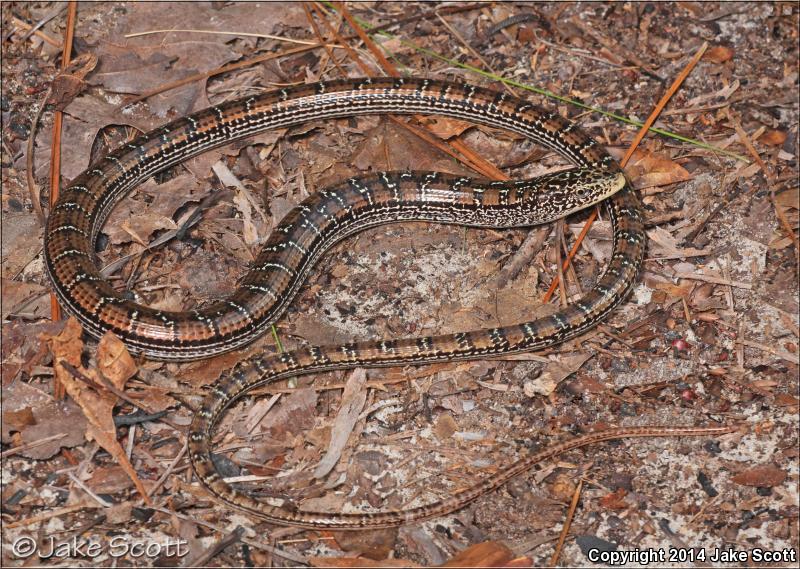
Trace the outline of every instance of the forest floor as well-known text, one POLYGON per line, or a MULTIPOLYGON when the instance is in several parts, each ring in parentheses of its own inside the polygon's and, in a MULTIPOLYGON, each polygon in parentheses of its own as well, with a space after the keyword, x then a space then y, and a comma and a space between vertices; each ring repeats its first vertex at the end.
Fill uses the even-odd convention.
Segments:
MULTIPOLYGON (((291 3, 80 3, 74 28, 73 76, 57 82, 67 19, 66 2, 2 3, 2 565, 271 565, 362 566, 455 565, 532 566, 589 564, 588 551, 664 550, 666 565, 721 565, 710 558, 715 549, 798 551, 798 135, 798 3, 351 3, 347 16, 384 30, 362 42, 336 5, 291 3), (449 496, 526 454, 570 438, 610 426, 742 424, 740 431, 715 438, 647 438, 600 444, 562 454, 451 515, 395 529, 351 533, 281 528, 214 503, 197 482, 186 456, 187 427, 207 388, 227 370, 249 357, 304 346, 465 331, 531 320, 585 293, 609 261, 610 225, 602 213, 581 245, 553 300, 542 300, 587 219, 584 211, 546 229, 491 230, 402 222, 368 230, 341 242, 322 258, 274 330, 245 349, 197 363, 169 364, 136 358, 120 384, 126 398, 86 385, 67 398, 57 397, 55 354, 77 353, 79 372, 94 377, 109 352, 50 316, 52 300, 42 257, 43 234, 33 199, 47 209, 54 117, 53 104, 36 116, 46 97, 64 110, 59 151, 62 187, 108 150, 167 121, 218 103, 288 85, 390 72, 376 50, 404 75, 467 81, 524 97, 575 121, 621 159, 639 127, 585 108, 601 109, 641 124, 705 42, 706 52, 658 117, 655 126, 682 139, 649 131, 625 169, 644 206, 650 240, 644 269, 631 296, 602 326, 549 351, 457 363, 321 373, 274 384, 238 405, 224 420, 216 449, 225 475, 257 477, 244 487, 278 495, 304 509, 343 511, 403 509, 449 496), (37 119, 32 176, 42 195, 34 198, 27 181, 28 141, 37 119), (330 444, 336 420, 349 425, 344 446, 330 444), (322 459, 336 464, 325 478, 312 477, 322 459), (98 551, 48 550, 75 541, 98 551), (132 544, 153 545, 144 558, 123 547, 132 544), (181 541, 181 555, 159 545, 181 541), (225 72, 222 66, 256 60, 225 72)), ((513 178, 531 177, 566 166, 559 156, 516 136, 456 121, 369 116, 316 122, 263 134, 198 156, 143 184, 115 209, 99 237, 98 256, 115 287, 163 310, 188 310, 231 294, 272 228, 301 200, 347 177, 380 170, 438 171, 477 176, 467 160, 455 160, 440 148, 467 148, 513 178), (412 132, 423 129, 443 141, 433 145, 412 132)), ((759 565, 753 556, 726 566, 759 565)))

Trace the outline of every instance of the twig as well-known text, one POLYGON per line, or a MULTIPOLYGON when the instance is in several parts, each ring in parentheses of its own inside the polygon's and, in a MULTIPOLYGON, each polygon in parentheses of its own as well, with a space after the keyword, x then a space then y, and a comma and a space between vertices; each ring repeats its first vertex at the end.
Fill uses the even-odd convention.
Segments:
POLYGON ((791 353, 787 351, 753 341, 744 339, 740 337, 736 339, 737 344, 754 348, 764 351, 789 362, 796 364, 800 364, 800 356, 791 353))
POLYGON ((776 202, 775 195, 774 186, 770 186, 770 200, 775 210, 776 214, 783 229, 789 236, 795 248, 796 264, 796 269, 800 271, 800 242, 798 242, 798 238, 785 215, 785 213, 780 205, 776 202))
POLYGON ((511 259, 499 272, 496 281, 496 287, 500 289, 504 288, 508 282, 516 277, 525 265, 527 265, 541 248, 545 240, 552 230, 552 225, 547 225, 530 232, 514 254, 511 259))
POLYGON ((173 471, 185 454, 188 448, 188 439, 187 439, 181 449, 167 467, 165 471, 151 488, 147 490, 147 495, 152 497, 173 471))
POLYGON ((771 183, 774 179, 772 174, 768 169, 758 153, 738 120, 733 115, 730 110, 729 106, 725 108, 726 116, 731 123, 735 130, 739 139, 759 166, 767 179, 771 183))
POLYGON ((51 20, 56 17, 60 15, 63 10, 67 7, 67 4, 62 4, 57 6, 40 20, 25 33, 20 39, 20 41, 25 41, 34 33, 51 20))
MULTIPOLYGON (((335 58, 333 51, 326 41, 321 32, 312 13, 312 11, 316 12, 316 8, 313 3, 307 2, 303 2, 303 6, 306 17, 312 27, 312 29, 320 44, 322 44, 327 54, 329 59, 339 71, 342 76, 346 76, 346 71, 335 58)), ((324 68, 321 64, 320 69, 321 75, 324 71, 324 68)))
POLYGON ((26 166, 26 177, 29 195, 34 209, 41 225, 45 224, 45 216, 41 204, 41 193, 39 188, 35 181, 34 172, 35 165, 34 161, 35 145, 35 138, 39 123, 48 99, 52 91, 51 86, 47 90, 35 115, 32 122, 27 143, 26 166))
POLYGON ((315 42, 311 41, 272 35, 268 34, 251 33, 243 32, 232 32, 212 30, 190 29, 162 29, 158 30, 152 30, 126 34, 124 38, 133 38, 147 35, 165 33, 201 33, 219 35, 229 35, 243 37, 252 37, 270 39, 310 46, 317 46, 315 42))
POLYGON ((680 271, 674 273, 673 277, 701 281, 715 284, 726 285, 749 290, 752 290, 752 284, 740 281, 731 280, 723 278, 706 275, 698 273, 692 273, 680 271))
POLYGON ((6 458, 20 453, 46 444, 53 441, 59 440, 68 436, 67 432, 46 437, 7 450, 0 453, 0 458, 6 458))
POLYGON ((550 561, 550 566, 556 566, 566 538, 568 534, 579 500, 581 493, 583 484, 583 480, 581 477, 573 494, 572 500, 569 509, 567 513, 567 517, 561 531, 556 547, 555 551, 550 561))
POLYGON ((682 242, 686 245, 692 245, 700 233, 705 227, 711 219, 715 217, 722 209, 726 207, 740 195, 741 191, 739 186, 737 185, 732 195, 722 201, 701 221, 702 222, 686 236, 682 242))
POLYGON ((31 32, 44 41, 54 47, 60 48, 63 46, 52 38, 38 29, 39 26, 46 22, 41 20, 37 27, 32 26, 16 17, 12 16, 12 22, 16 25, 21 27, 28 31, 23 37, 21 41, 30 37, 31 32))
POLYGON ((108 508, 112 506, 113 504, 105 500, 92 491, 84 482, 77 477, 72 471, 67 472, 68 477, 90 497, 98 503, 100 507, 108 508))
POLYGON ((78 504, 50 511, 34 516, 13 522, 3 524, 5 529, 10 529, 18 527, 22 527, 45 521, 64 515, 84 509, 95 509, 101 507, 94 504, 86 503, 82 504, 78 504))
MULTIPOLYGON (((62 111, 56 110, 54 114, 51 149, 50 180, 50 186, 49 203, 51 211, 57 201, 59 193, 61 172, 60 162, 61 156, 60 150, 63 115, 62 111)), ((66 27, 61 66, 62 71, 67 69, 71 59, 72 47, 77 9, 77 0, 70 0, 68 4, 66 27)), ((61 313, 57 298, 52 292, 50 296, 51 304, 51 319, 58 322, 61 318, 61 313)), ((59 399, 63 398, 65 393, 64 387, 56 377, 54 385, 54 398, 59 399)))
POLYGON ((210 560, 223 551, 229 546, 234 544, 240 542, 245 531, 243 527, 237 526, 234 531, 229 533, 220 540, 208 548, 195 558, 186 563, 185 567, 203 567, 208 566, 210 560))
MULTIPOLYGON (((566 285, 564 271, 570 264, 568 258, 567 262, 562 263, 562 258, 561 242, 558 236, 556 235, 554 247, 556 255, 556 266, 557 272, 556 279, 560 296, 561 305, 565 307, 568 303, 568 297, 566 289, 566 285)), ((563 236, 564 226, 563 219, 559 219, 556 225, 556 233, 560 232, 563 236)))

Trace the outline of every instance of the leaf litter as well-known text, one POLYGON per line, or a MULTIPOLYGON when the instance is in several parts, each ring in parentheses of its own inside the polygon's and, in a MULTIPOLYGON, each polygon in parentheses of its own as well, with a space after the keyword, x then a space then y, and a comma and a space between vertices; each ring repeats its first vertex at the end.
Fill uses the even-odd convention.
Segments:
MULTIPOLYGON (((349 378, 340 371, 299 379, 295 391, 279 385, 242 404, 223 421, 217 451, 242 475, 271 480, 242 483, 255 492, 273 492, 303 507, 399 508, 446 495, 526 452, 594 424, 702 422, 706 412, 748 417, 757 434, 719 443, 727 455, 708 454, 695 441, 647 441, 628 446, 637 488, 657 515, 672 520, 688 544, 758 539, 778 547, 792 541, 797 479, 796 364, 785 356, 798 354, 796 253, 775 206, 797 232, 797 100, 789 94, 796 82, 796 7, 758 5, 708 22, 700 4, 685 3, 678 7, 617 6, 602 14, 599 6, 487 6, 442 17, 495 68, 512 77, 632 115, 646 116, 662 89, 653 72, 671 80, 696 37, 723 35, 663 114, 658 126, 740 152, 744 149, 725 112, 732 108, 775 178, 773 206, 760 169, 662 138, 647 138, 626 170, 647 209, 650 240, 646 269, 632 298, 603 327, 546 354, 400 370, 368 370, 360 380, 357 405, 344 405, 349 378), (691 467, 659 471, 653 456, 702 465, 722 496, 707 506, 691 467), (775 516, 738 527, 728 519, 772 507, 775 516), (532 16, 485 38, 483 33, 519 11, 532 16), (311 474, 328 451, 330 474, 318 482, 311 474)), ((261 239, 302 198, 354 174, 385 169, 437 170, 472 176, 471 170, 386 119, 367 117, 312 123, 217 149, 174 169, 169 180, 149 180, 118 207, 105 227, 101 259, 111 266, 115 287, 135 291, 151 305, 184 310, 230 293, 261 239)), ((29 294, 4 285, 4 361, 4 451, 44 441, 9 458, 18 478, 3 497, 31 476, 46 478, 52 469, 92 465, 78 476, 93 493, 139 508, 141 490, 168 474, 152 499, 171 508, 189 509, 205 524, 237 519, 234 513, 208 507, 207 496, 188 483, 185 456, 171 467, 201 389, 247 356, 234 353, 187 366, 135 360, 125 373, 97 371, 125 359, 115 347, 106 355, 83 343, 71 324, 60 349, 33 341, 42 325, 5 311, 29 294), (148 412, 168 415, 124 429, 110 421, 135 407, 104 388, 104 376, 148 412), (67 384, 75 404, 56 402, 50 394, 55 377, 67 384), (86 434, 99 441, 113 459, 93 451, 86 434), (59 366, 63 358, 92 385, 59 366), (29 476, 25 464, 48 455, 29 476)), ((362 339, 411 336, 506 324, 553 310, 538 301, 555 273, 557 239, 532 244, 514 278, 497 279, 528 234, 401 223, 366 232, 338 246, 321 261, 276 329, 285 347, 362 339)), ((105 126, 121 125, 127 137, 211 103, 287 83, 336 76, 315 51, 202 81, 123 108, 126 99, 167 82, 286 45, 277 40, 173 31, 127 38, 128 33, 165 29, 226 30, 313 38, 301 5, 198 5, 179 11, 169 4, 125 4, 104 13, 81 6, 76 34, 100 62, 80 94, 67 105, 62 159, 65 182, 87 166, 93 141, 106 137, 105 126)), ((598 480, 622 467, 618 447, 604 446, 583 455, 578 451, 446 518, 379 536, 330 539, 308 532, 281 547, 324 565, 345 552, 359 565, 392 557, 423 564, 442 563, 466 547, 478 548, 469 563, 547 562, 549 542, 532 540, 531 530, 557 536, 565 508, 562 478, 587 475, 598 480)), ((37 255, 42 239, 17 179, 24 174, 24 139, 11 127, 3 138, 14 159, 4 176, 3 279, 46 284, 37 255)), ((663 546, 667 538, 643 515, 644 502, 634 495, 587 490, 572 531, 641 546, 663 546)), ((514 176, 531 176, 563 166, 551 153, 458 121, 425 118, 426 127, 446 139, 465 142, 514 176)), ((16 73, 4 118, 13 126, 55 68, 34 35, 23 43, 13 34, 3 74, 16 73)), ((435 18, 423 18, 402 24, 391 32, 471 65, 481 65, 435 18)), ((577 281, 568 276, 568 296, 589 288, 609 258, 608 223, 593 226, 575 261, 577 281)), ((159 513, 135 526, 188 536, 194 553, 211 546, 209 528, 159 513)), ((477 79, 425 58, 391 38, 383 42, 417 74, 477 79)), ((382 22, 429 10, 429 6, 385 3, 370 9, 351 6, 359 18, 382 22)), ((626 147, 630 132, 605 118, 575 117, 611 146, 626 147)), ((64 502, 35 491, 12 510, 16 520, 31 517, 34 502, 56 511, 64 502)), ((46 113, 36 141, 36 179, 46 178, 50 135, 46 113)), ((80 503, 87 491, 61 473, 56 494, 80 503)), ((282 562, 279 552, 250 548, 254 563, 282 562)), ((567 222, 567 244, 583 227, 584 213, 567 222)), ((265 336, 245 354, 275 351, 274 340, 265 336)), ((120 508, 116 524, 131 529, 135 508, 120 508)), ((568 542, 562 555, 573 564, 584 559, 577 545, 568 542)), ((236 546, 218 555, 226 563, 238 563, 244 553, 236 546)), ((567 105, 544 102, 571 117, 578 113, 567 105)), ((86 518, 75 512, 62 516, 76 527, 86 518)), ((42 30, 59 38, 62 31, 54 20, 42 30)))

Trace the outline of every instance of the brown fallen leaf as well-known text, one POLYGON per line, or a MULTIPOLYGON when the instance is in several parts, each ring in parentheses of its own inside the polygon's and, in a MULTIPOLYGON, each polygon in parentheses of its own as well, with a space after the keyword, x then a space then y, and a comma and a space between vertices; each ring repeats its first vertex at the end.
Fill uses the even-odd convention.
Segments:
POLYGON ((372 530, 367 532, 357 531, 331 532, 337 544, 344 552, 353 552, 358 553, 359 557, 381 562, 387 558, 394 549, 396 545, 399 528, 385 528, 372 530))
POLYGON ((727 46, 720 45, 718 46, 714 46, 708 49, 703 56, 702 59, 706 61, 710 61, 714 63, 723 63, 732 59, 735 53, 733 49, 727 46))
POLYGON ((297 434, 314 426, 314 418, 318 395, 314 388, 298 388, 288 395, 282 398, 279 404, 267 414, 261 422, 261 430, 267 432, 271 438, 278 441, 290 441, 297 434))
POLYGON ((600 505, 605 509, 612 510, 619 510, 626 509, 628 506, 624 500, 628 492, 624 488, 620 488, 615 491, 605 495, 599 501, 600 505))
POLYGON ((107 333, 101 339, 98 346, 96 358, 98 367, 101 373, 118 389, 122 390, 126 382, 135 375, 137 371, 137 367, 132 357, 127 350, 123 342, 113 334, 107 333))
POLYGON ((539 377, 534 380, 525 382, 524 387, 525 394, 529 397, 536 395, 549 396, 555 389, 559 383, 578 370, 593 355, 590 353, 577 353, 575 354, 563 354, 552 360, 547 365, 539 377))
POLYGON ((23 282, 4 278, 0 278, 0 312, 4 321, 11 314, 20 311, 27 313, 40 314, 47 314, 42 309, 42 305, 46 300, 49 305, 49 300, 47 296, 48 289, 35 283, 23 282))
POLYGON ((85 421, 79 407, 70 401, 56 401, 48 394, 26 383, 18 381, 2 388, 2 442, 13 443, 16 437, 12 437, 12 433, 19 433, 19 443, 32 446, 19 452, 23 456, 39 460, 49 459, 63 448, 73 447, 82 444, 85 421))
POLYGON ((772 487, 777 486, 783 483, 787 476, 786 471, 771 465, 759 465, 746 470, 732 477, 732 481, 737 484, 746 486, 763 487, 772 487))
POLYGON ((447 139, 460 135, 467 130, 475 126, 474 123, 461 120, 442 117, 432 117, 429 119, 425 118, 424 123, 427 129, 440 138, 447 139))
POLYGON ((324 477, 331 471, 338 461, 350 435, 366 402, 367 391, 366 386, 366 371, 362 368, 358 368, 350 374, 343 391, 340 407, 331 430, 332 434, 325 454, 314 471, 314 477, 318 479, 324 477))
POLYGON ((790 394, 779 394, 775 396, 775 404, 782 407, 793 407, 797 408, 800 407, 800 399, 790 394))
MULTIPOLYGON (((637 149, 632 156, 624 170, 628 178, 636 189, 641 189, 666 185, 691 180, 691 174, 684 168, 664 155, 658 155, 645 150, 637 149)), ((619 160, 624 156, 625 152, 619 148, 609 148, 609 153, 619 160)))
POLYGON ((767 130, 762 136, 758 138, 758 142, 768 145, 773 146, 779 146, 783 145, 786 140, 788 136, 787 132, 778 130, 767 130))
POLYGON ((436 421, 433 431, 439 441, 444 441, 452 437, 454 433, 458 430, 458 424, 450 413, 441 413, 436 421))
POLYGON ((166 229, 171 230, 177 229, 177 226, 173 220, 163 216, 149 212, 136 215, 123 221, 114 235, 110 237, 111 242, 117 244, 129 242, 131 239, 143 246, 148 246, 151 236, 157 231, 166 229))
POLYGON ((488 541, 471 546, 457 554, 439 567, 504 567, 515 558, 514 554, 508 547, 501 543, 493 541, 488 541))
POLYGON ((33 415, 33 410, 29 407, 25 407, 17 411, 8 410, 3 412, 4 428, 14 431, 20 431, 26 427, 31 425, 35 425, 36 421, 33 415))
POLYGON ((62 332, 50 340, 55 364, 54 368, 56 376, 72 399, 80 406, 88 422, 85 438, 95 441, 111 454, 130 477, 146 504, 151 504, 144 485, 138 477, 124 450, 117 440, 113 416, 113 409, 117 401, 117 396, 101 387, 106 380, 122 391, 126 381, 136 372, 136 366, 123 344, 117 337, 110 333, 105 334, 100 340, 97 351, 98 369, 82 367, 81 354, 83 349, 82 328, 75 318, 71 316, 62 332), (70 370, 81 375, 94 384, 93 386, 77 378, 70 370))
POLYGON ((775 202, 779 205, 786 208, 800 209, 800 187, 795 187, 777 194, 776 193, 775 202))
POLYGON ((59 73, 52 82, 50 93, 46 101, 46 105, 54 105, 56 110, 63 111, 80 93, 83 89, 85 85, 84 79, 97 65, 97 57, 91 53, 83 53, 71 62, 67 68, 59 73))
POLYGON ((124 491, 131 487, 132 483, 124 468, 118 465, 101 467, 94 470, 91 477, 86 484, 96 493, 113 495, 124 491))

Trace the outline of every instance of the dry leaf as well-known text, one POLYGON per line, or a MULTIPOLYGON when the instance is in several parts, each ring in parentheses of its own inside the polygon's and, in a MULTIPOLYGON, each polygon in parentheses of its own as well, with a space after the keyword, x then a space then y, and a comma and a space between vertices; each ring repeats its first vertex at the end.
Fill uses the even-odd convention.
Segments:
POLYGON ((219 161, 212 165, 212 169, 222 184, 235 189, 234 204, 242 215, 244 240, 247 245, 251 247, 259 241, 258 230, 253 220, 253 210, 259 213, 264 223, 268 223, 266 216, 239 179, 235 176, 223 162, 219 161))
POLYGON ((458 425, 457 423, 450 413, 441 413, 436 421, 433 431, 437 438, 441 441, 449 439, 458 429, 458 425))
POLYGON ((759 465, 744 471, 732 477, 732 481, 737 484, 741 485, 759 487, 772 487, 777 486, 783 483, 787 476, 787 472, 772 465, 759 465))
POLYGON ((39 460, 49 459, 63 448, 74 447, 84 442, 83 434, 85 423, 80 409, 71 401, 56 401, 48 394, 26 383, 18 381, 2 388, 2 442, 13 443, 18 436, 20 445, 43 442, 20 452, 22 456, 39 460), (12 436, 13 432, 19 435, 12 436))
POLYGON ((109 332, 102 337, 98 345, 96 358, 98 367, 103 376, 111 382, 117 389, 122 390, 128 380, 137 373, 137 367, 132 357, 122 341, 116 336, 109 332))
POLYGON ((425 121, 426 128, 434 134, 443 139, 448 139, 460 135, 467 130, 475 126, 474 123, 456 119, 441 117, 433 117, 425 121))
POLYGON ((280 441, 289 440, 302 431, 314 427, 314 418, 318 392, 312 388, 298 388, 287 396, 283 397, 278 406, 265 416, 261 423, 262 429, 268 432, 271 438, 280 441))
POLYGON ((775 196, 775 201, 777 204, 786 208, 800 209, 800 187, 795 187, 780 193, 775 196))
POLYGON ((578 353, 574 354, 565 354, 558 356, 558 359, 551 360, 547 365, 539 377, 532 381, 525 382, 524 391, 527 396, 531 397, 538 394, 539 395, 548 396, 554 391, 558 384, 580 368, 592 355, 591 353, 578 353))
MULTIPOLYGON (((641 189, 666 185, 691 180, 689 172, 677 163, 662 155, 657 155, 645 150, 637 149, 628 163, 624 170, 628 178, 636 189, 641 189)), ((609 153, 619 160, 624 156, 624 150, 616 148, 609 148, 609 153)))
POLYGON ((779 146, 783 145, 786 140, 788 136, 785 131, 775 130, 769 130, 762 135, 757 141, 767 145, 774 146, 779 146))
POLYGON ((318 479, 324 477, 331 471, 338 461, 350 435, 366 402, 366 371, 362 368, 358 368, 349 376, 343 391, 341 404, 332 429, 332 435, 326 452, 314 471, 314 477, 318 479))
POLYGON ((56 76, 51 85, 51 93, 47 99, 46 104, 55 106, 56 110, 63 111, 80 93, 83 89, 85 85, 84 78, 97 66, 97 57, 90 53, 84 53, 71 62, 68 67, 56 76))
POLYGON ((716 63, 723 63, 730 60, 734 54, 734 50, 727 46, 715 46, 708 49, 703 56, 702 59, 706 61, 710 61, 716 63))
POLYGON ((619 510, 626 509, 629 505, 625 502, 625 498, 628 492, 624 488, 620 488, 615 491, 605 495, 599 501, 600 505, 605 509, 612 510, 619 510))
POLYGON ((460 552, 439 567, 503 567, 515 557, 513 552, 506 546, 499 542, 488 541, 471 546, 460 552))
MULTIPOLYGON (((55 364, 54 368, 56 376, 72 399, 81 407, 88 422, 86 433, 87 439, 96 441, 115 458, 134 483, 145 502, 149 505, 150 500, 144 487, 116 437, 116 429, 113 419, 113 409, 117 401, 117 396, 107 390, 97 391, 91 386, 76 378, 62 363, 66 363, 97 385, 103 385, 103 380, 96 370, 84 368, 81 363, 81 354, 83 347, 81 326, 75 318, 71 316, 61 334, 50 339, 55 364)), ((119 389, 123 389, 125 381, 136 371, 131 358, 121 341, 112 334, 108 332, 100 341, 98 348, 98 360, 103 376, 113 383, 119 389)))

